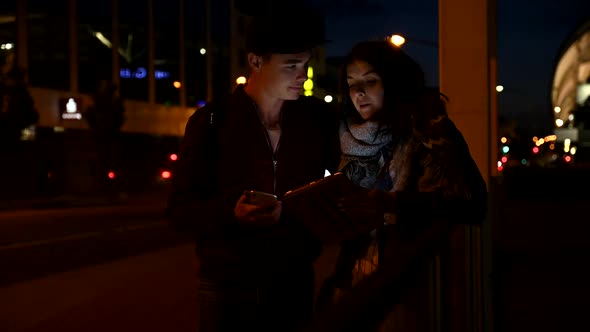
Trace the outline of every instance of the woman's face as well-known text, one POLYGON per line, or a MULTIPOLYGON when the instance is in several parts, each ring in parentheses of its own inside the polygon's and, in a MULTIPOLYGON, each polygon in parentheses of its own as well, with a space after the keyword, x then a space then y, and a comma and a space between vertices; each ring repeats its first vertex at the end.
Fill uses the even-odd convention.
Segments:
POLYGON ((356 60, 347 66, 347 83, 349 87, 349 95, 357 111, 364 120, 369 120, 382 109, 384 96, 384 89, 382 81, 380 77, 369 63, 361 60, 356 60))

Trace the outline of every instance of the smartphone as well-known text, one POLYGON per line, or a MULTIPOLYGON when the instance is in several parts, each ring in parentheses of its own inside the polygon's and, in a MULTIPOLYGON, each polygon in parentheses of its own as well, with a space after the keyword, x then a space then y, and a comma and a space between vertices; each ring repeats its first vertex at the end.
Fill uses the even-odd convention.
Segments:
POLYGON ((252 190, 248 190, 244 192, 248 199, 248 204, 257 205, 265 205, 277 201, 277 197, 276 195, 264 192, 252 190))

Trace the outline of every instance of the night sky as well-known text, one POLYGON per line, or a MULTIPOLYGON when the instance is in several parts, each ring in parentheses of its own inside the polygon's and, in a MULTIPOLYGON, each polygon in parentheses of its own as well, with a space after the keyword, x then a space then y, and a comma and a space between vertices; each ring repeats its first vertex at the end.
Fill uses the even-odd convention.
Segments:
MULTIPOLYGON (((498 36, 498 83, 505 86, 505 92, 499 96, 499 114, 509 118, 516 118, 522 126, 537 127, 544 123, 549 123, 551 105, 549 95, 551 83, 558 55, 565 40, 585 21, 590 21, 590 0, 497 0, 498 14, 497 20, 498 36)), ((326 26, 327 38, 333 41, 328 45, 328 55, 333 56, 343 55, 357 41, 385 36, 389 34, 398 33, 416 39, 438 42, 438 0, 414 0, 410 1, 388 0, 307 0, 313 5, 321 8, 327 17, 326 26)), ((438 85, 438 50, 432 47, 407 41, 403 48, 424 66, 427 76, 427 82, 432 85, 438 85)))

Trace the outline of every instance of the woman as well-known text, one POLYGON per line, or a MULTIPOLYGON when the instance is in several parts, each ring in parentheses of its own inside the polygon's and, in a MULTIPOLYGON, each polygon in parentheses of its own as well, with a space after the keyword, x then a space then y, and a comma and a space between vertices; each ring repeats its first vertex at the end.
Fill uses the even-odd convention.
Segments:
MULTIPOLYGON (((343 82, 346 89, 343 105, 343 119, 340 130, 342 160, 339 169, 356 184, 371 190, 369 197, 352 199, 341 203, 342 209, 351 215, 361 218, 383 218, 385 226, 372 234, 365 234, 354 240, 343 244, 334 273, 325 283, 319 301, 324 301, 333 296, 329 290, 337 292, 348 289, 364 276, 373 272, 378 264, 388 252, 387 229, 393 226, 410 238, 418 233, 436 219, 441 218, 457 223, 480 223, 486 212, 487 191, 485 183, 471 156, 464 138, 446 114, 445 102, 438 90, 425 86, 423 71, 419 65, 401 50, 387 41, 367 41, 354 46, 347 58, 343 82)), ((415 327, 403 330, 420 330, 415 327)))

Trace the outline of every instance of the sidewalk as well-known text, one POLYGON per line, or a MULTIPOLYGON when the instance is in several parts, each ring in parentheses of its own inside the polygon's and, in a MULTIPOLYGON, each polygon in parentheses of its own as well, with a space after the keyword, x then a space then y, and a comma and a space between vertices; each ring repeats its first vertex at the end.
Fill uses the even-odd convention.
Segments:
POLYGON ((45 278, 22 282, 5 288, 0 288, 0 332, 39 332, 110 331, 115 332, 140 331, 147 332, 154 331, 197 332, 197 312, 196 283, 197 263, 192 245, 182 245, 85 268, 52 275, 45 278))

